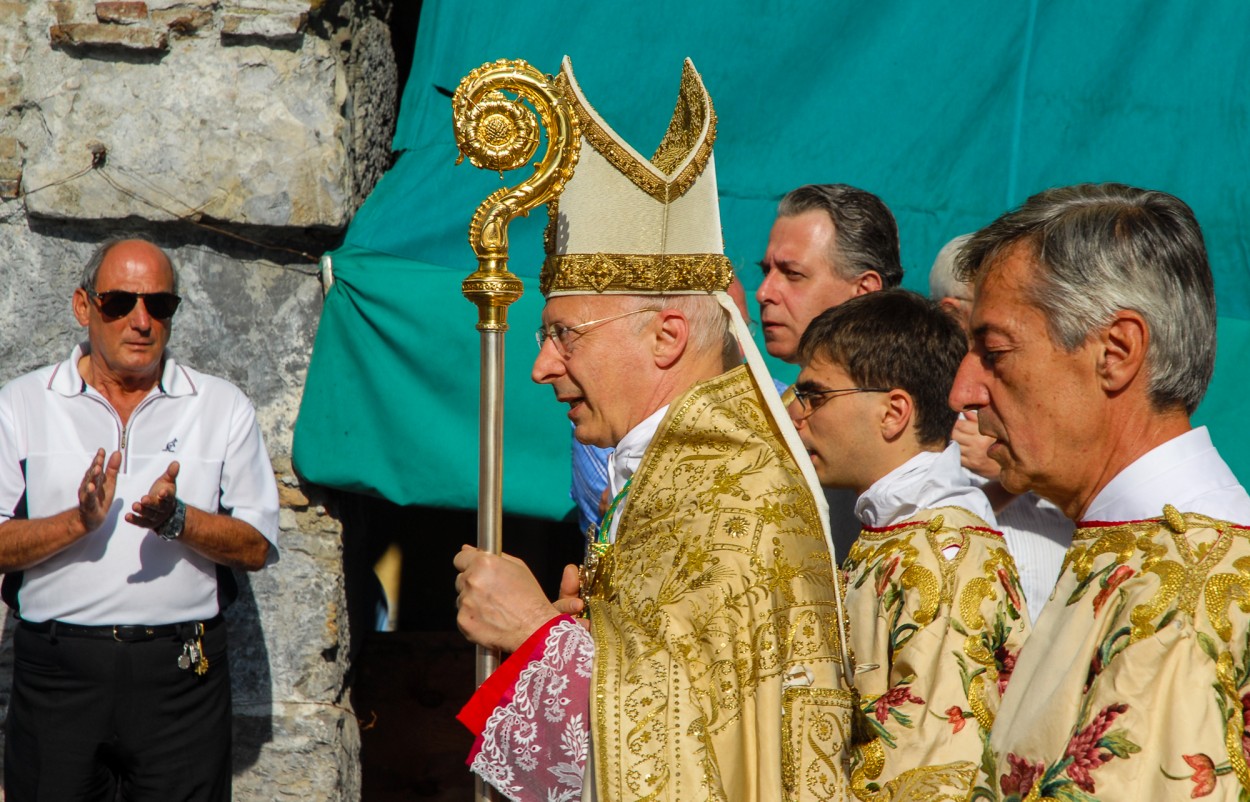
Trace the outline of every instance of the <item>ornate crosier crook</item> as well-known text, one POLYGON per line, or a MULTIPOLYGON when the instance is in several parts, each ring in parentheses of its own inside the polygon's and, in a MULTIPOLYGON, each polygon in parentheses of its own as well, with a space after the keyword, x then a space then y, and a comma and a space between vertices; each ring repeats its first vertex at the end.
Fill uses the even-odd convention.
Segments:
MULTIPOLYGON (((479 452, 478 549, 498 554, 501 549, 502 499, 502 443, 504 364, 504 336, 507 330, 507 308, 523 294, 523 282, 507 269, 509 221, 558 196, 573 173, 578 154, 579 136, 575 116, 550 79, 521 60, 500 60, 474 69, 461 82, 453 98, 454 128, 461 162, 466 155, 474 166, 500 172, 523 166, 535 153, 539 144, 539 123, 526 101, 535 108, 548 138, 548 148, 531 178, 515 187, 496 190, 478 207, 469 228, 469 239, 478 260, 478 268, 462 282, 462 294, 478 307, 478 324, 481 342, 481 385, 479 415, 479 452)), ((498 666, 498 653, 479 647, 477 651, 477 680, 480 685, 498 666)), ((476 785, 477 799, 491 799, 491 795, 479 778, 476 785)))
POLYGON ((473 165, 502 173, 522 166, 534 155, 539 144, 539 126, 533 111, 521 101, 529 101, 536 109, 549 139, 547 151, 531 179, 511 188, 501 188, 490 195, 478 208, 470 225, 469 238, 479 262, 478 269, 462 282, 462 293, 479 308, 478 331, 506 331, 507 307, 522 295, 523 283, 507 269, 508 244, 507 227, 511 220, 557 197, 571 176, 578 157, 579 136, 576 118, 550 79, 521 60, 500 60, 475 69, 463 78, 453 98, 454 128, 459 152, 458 164, 467 156, 473 165), (507 98, 505 91, 518 95, 516 99, 507 98))

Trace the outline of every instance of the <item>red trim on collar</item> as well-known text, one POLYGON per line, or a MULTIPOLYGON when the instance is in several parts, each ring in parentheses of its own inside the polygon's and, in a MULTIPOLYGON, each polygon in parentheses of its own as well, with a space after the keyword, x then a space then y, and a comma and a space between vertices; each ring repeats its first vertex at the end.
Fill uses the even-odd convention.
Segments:
POLYGON ((1151 522, 1163 523, 1163 518, 1159 517, 1121 521, 1082 521, 1076 523, 1076 529, 1110 527, 1151 522))
MULTIPOLYGON (((1122 521, 1081 521, 1076 524, 1076 529, 1083 529, 1102 528, 1147 523, 1166 523, 1162 517, 1122 521)), ((1239 524, 1221 521, 1221 523, 1227 523, 1229 528, 1250 531, 1250 525, 1239 524)))
MULTIPOLYGON (((901 522, 883 527, 861 526, 863 531, 878 533, 883 533, 905 528, 914 528, 928 525, 930 519, 926 520, 917 519, 901 522)), ((974 526, 959 527, 959 528, 984 533, 1003 540, 1003 534, 999 531, 988 527, 974 526)))

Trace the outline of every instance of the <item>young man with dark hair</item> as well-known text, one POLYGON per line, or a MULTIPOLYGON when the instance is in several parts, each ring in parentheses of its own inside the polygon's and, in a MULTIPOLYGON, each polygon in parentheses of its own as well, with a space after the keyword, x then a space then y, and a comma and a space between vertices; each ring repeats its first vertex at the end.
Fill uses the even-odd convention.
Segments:
POLYGON ((852 787, 859 799, 911 798, 921 787, 962 799, 971 788, 1001 691, 1029 626, 1016 568, 995 523, 990 503, 961 470, 958 446, 948 442, 955 415, 946 402, 967 344, 961 327, 936 304, 908 291, 892 289, 856 297, 816 317, 799 344, 800 374, 790 412, 823 486, 851 488, 858 494, 855 510, 864 528, 844 563, 852 648, 857 665, 856 686, 876 735, 853 759, 852 787))

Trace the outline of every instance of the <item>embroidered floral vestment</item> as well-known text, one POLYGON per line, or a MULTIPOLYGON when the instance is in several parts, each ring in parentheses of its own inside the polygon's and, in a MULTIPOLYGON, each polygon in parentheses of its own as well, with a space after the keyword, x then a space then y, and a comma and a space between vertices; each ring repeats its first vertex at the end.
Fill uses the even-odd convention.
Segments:
POLYGON ((852 622, 851 643, 857 666, 856 682, 867 717, 878 734, 876 740, 858 750, 852 776, 854 795, 861 800, 909 799, 913 801, 968 798, 1003 688, 1029 629, 1017 569, 1000 534, 972 513, 956 506, 922 511, 895 525, 864 529, 845 561, 848 614, 852 622))
POLYGON ((1187 798, 1250 800, 1250 730, 1246 730, 1246 706, 1250 701, 1250 529, 1165 507, 1162 518, 1135 522, 1086 524, 1077 530, 1053 597, 1021 655, 996 723, 977 789, 977 798, 1011 800, 1157 800, 1187 798))

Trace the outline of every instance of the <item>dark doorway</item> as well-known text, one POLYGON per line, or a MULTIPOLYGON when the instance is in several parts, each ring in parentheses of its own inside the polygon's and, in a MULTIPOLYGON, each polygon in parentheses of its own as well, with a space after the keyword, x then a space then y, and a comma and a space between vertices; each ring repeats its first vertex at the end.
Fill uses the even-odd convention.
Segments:
MULTIPOLYGON (((470 799, 473 785, 464 761, 473 742, 469 733, 453 718, 475 689, 475 651, 456 630, 453 556, 463 544, 476 542, 475 512, 398 506, 379 500, 351 495, 340 506, 344 528, 344 547, 354 648, 352 702, 362 727, 362 797, 365 802, 470 799), (378 619, 379 585, 372 571, 377 558, 393 547, 399 552, 398 612, 395 631, 369 631, 378 619)), ((582 542, 574 523, 504 516, 504 550, 526 561, 551 597, 555 596, 564 564, 581 561, 582 542)))

